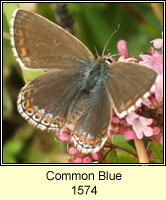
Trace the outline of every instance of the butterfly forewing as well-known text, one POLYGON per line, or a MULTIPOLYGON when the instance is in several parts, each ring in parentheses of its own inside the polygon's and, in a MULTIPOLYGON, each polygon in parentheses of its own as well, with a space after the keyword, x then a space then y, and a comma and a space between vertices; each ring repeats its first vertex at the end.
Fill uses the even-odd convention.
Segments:
POLYGON ((57 25, 50 21, 38 15, 33 13, 26 10, 18 9, 15 13, 11 24, 12 26, 11 30, 12 40, 12 44, 14 47, 13 51, 21 67, 25 67, 34 69, 38 68, 45 69, 61 68, 69 69, 72 67, 77 68, 85 66, 89 62, 93 61, 93 56, 86 46, 82 44, 79 40, 63 29, 57 25))

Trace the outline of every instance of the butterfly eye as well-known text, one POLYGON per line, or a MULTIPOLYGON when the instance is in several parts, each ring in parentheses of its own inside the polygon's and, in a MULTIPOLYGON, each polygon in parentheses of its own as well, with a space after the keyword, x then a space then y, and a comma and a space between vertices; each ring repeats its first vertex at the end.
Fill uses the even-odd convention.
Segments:
POLYGON ((110 65, 112 63, 112 59, 109 55, 109 57, 104 57, 104 61, 108 64, 110 65))
POLYGON ((112 59, 111 58, 107 58, 106 61, 109 65, 110 64, 112 63, 112 59))

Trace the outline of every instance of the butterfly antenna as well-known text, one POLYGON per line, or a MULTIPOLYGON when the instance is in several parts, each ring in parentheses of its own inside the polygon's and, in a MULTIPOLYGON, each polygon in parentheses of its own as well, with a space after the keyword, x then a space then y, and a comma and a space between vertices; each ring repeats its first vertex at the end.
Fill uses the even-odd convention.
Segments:
POLYGON ((118 24, 116 28, 112 34, 110 36, 106 43, 102 52, 102 57, 103 57, 107 46, 109 42, 115 33, 119 30, 120 26, 120 24, 118 24))
POLYGON ((99 54, 95 45, 94 48, 96 52, 97 57, 99 57, 99 54))

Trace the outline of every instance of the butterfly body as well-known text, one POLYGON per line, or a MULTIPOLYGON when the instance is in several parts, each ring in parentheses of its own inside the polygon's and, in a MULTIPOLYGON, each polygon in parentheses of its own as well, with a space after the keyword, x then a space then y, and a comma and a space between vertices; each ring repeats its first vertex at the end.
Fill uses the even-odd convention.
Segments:
POLYGON ((17 105, 19 113, 30 123, 43 130, 46 129, 52 130, 63 129, 68 126, 72 127, 71 134, 71 139, 78 150, 86 154, 96 152, 102 148, 109 136, 110 129, 112 106, 120 119, 139 106, 143 98, 147 98, 154 89, 159 79, 158 74, 153 70, 147 67, 135 63, 119 62, 109 63, 102 57, 95 58, 85 45, 82 44, 79 40, 57 25, 38 15, 22 9, 19 9, 15 11, 11 24, 11 41, 13 48, 13 52, 18 62, 23 69, 35 70, 42 69, 44 73, 26 84, 21 90, 18 97, 17 105))
POLYGON ((102 59, 98 60, 98 59, 92 63, 89 68, 85 73, 85 77, 87 77, 86 80, 84 87, 84 89, 89 90, 89 91, 94 89, 100 85, 104 84, 104 79, 106 76, 108 72, 107 73, 108 65, 109 64, 105 63, 102 59))

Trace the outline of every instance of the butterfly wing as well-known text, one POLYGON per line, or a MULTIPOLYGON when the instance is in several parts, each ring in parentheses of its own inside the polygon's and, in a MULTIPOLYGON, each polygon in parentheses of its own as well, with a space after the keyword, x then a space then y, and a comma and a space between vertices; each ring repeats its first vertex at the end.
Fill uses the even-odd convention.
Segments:
MULTIPOLYGON (((82 102, 86 102, 84 105, 84 111, 81 117, 77 121, 73 130, 71 138, 75 145, 78 150, 83 153, 93 153, 99 151, 102 147, 108 138, 110 122, 111 120, 111 103, 108 91, 106 89, 104 85, 103 87, 96 89, 95 93, 92 92, 92 93, 85 97, 83 101, 82 102)), ((78 100, 76 106, 82 107, 81 103, 80 104, 78 100)))
POLYGON ((11 42, 13 46, 13 51, 16 58, 22 68, 39 69, 65 69, 78 68, 84 67, 95 58, 93 56, 85 45, 75 37, 63 29, 59 26, 48 20, 38 15, 23 9, 19 9, 15 11, 11 24, 12 28, 11 29, 11 42))
POLYGON ((133 63, 122 62, 118 62, 116 63, 112 63, 109 71, 109 75, 106 81, 108 89, 110 92, 111 97, 114 105, 114 108, 118 116, 122 118, 130 112, 136 109, 135 108, 135 107, 140 105, 142 101, 143 98, 147 98, 150 94, 150 92, 154 91, 156 83, 158 82, 159 78, 158 74, 153 70, 152 69, 145 66, 133 63))
POLYGON ((39 76, 23 87, 19 95, 17 104, 19 113, 30 123, 43 130, 47 128, 48 129, 53 129, 60 128, 66 123, 68 110, 72 101, 75 97, 78 91, 80 90, 82 81, 82 72, 80 71, 63 70, 59 71, 55 70, 51 70, 39 76))

